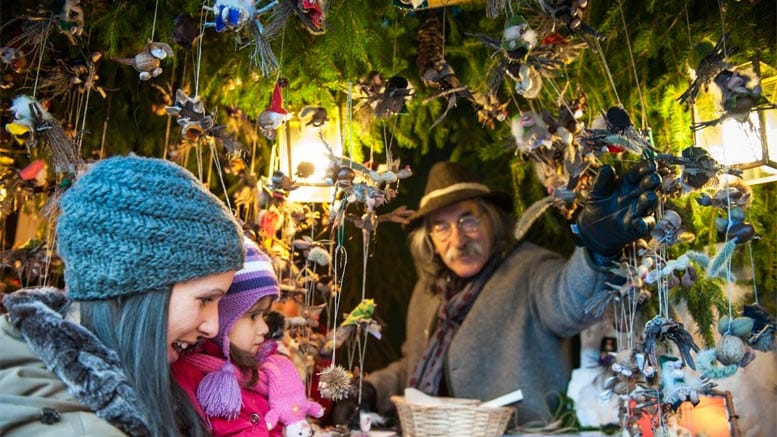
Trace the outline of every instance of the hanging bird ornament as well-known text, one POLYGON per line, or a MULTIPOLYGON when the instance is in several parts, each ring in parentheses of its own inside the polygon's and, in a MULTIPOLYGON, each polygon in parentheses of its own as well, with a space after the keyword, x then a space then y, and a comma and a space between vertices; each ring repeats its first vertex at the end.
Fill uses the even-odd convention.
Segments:
POLYGON ((165 58, 174 56, 174 52, 168 44, 159 42, 153 42, 149 40, 143 50, 132 58, 126 58, 114 57, 113 60, 121 64, 133 66, 138 73, 140 80, 145 81, 158 76, 162 73, 161 63, 165 58))
POLYGON ((585 129, 577 138, 583 149, 583 154, 592 153, 597 156, 602 153, 614 153, 629 152, 640 155, 645 151, 653 149, 649 141, 641 132, 637 131, 626 111, 618 107, 611 107, 594 122, 594 127, 585 129))
POLYGON ((214 20, 203 23, 205 28, 214 28, 216 32, 234 31, 239 47, 252 46, 250 58, 253 66, 258 66, 263 76, 267 76, 278 69, 279 65, 270 45, 270 41, 275 35, 267 31, 259 17, 268 13, 278 6, 279 0, 272 0, 262 5, 261 0, 256 2, 248 0, 216 0, 213 6, 203 6, 204 10, 213 12, 214 20), (243 38, 245 33, 249 34, 249 43, 245 45, 243 38))
POLYGON ((756 59, 753 63, 753 69, 725 69, 716 75, 713 81, 720 94, 719 106, 721 113, 720 117, 712 120, 695 123, 691 125, 691 130, 696 131, 718 124, 728 119, 734 120, 752 131, 756 129, 750 118, 750 112, 777 109, 777 104, 770 102, 762 93, 762 87, 760 83, 760 62, 756 59))
POLYGON ((368 76, 359 86, 359 91, 363 96, 362 100, 356 107, 357 110, 365 106, 373 108, 376 117, 381 118, 386 118, 392 115, 407 113, 407 104, 414 94, 412 85, 405 77, 397 75, 393 76, 386 81, 379 72, 372 72, 368 76))
POLYGON ((694 72, 694 78, 689 88, 676 100, 680 103, 694 104, 698 95, 701 90, 707 91, 710 83, 722 72, 732 66, 727 62, 727 58, 738 51, 738 48, 727 43, 725 35, 719 41, 713 48, 711 43, 705 41, 699 44, 694 48, 694 52, 699 53, 703 53, 703 56, 694 72))
MULTIPOLYGON (((561 0, 556 2, 552 2, 545 0, 538 0, 542 11, 555 22, 562 24, 572 33, 580 36, 585 39, 593 38, 600 40, 605 37, 585 22, 583 16, 589 4, 589 0, 561 0)), ((591 44, 590 40, 587 41, 591 44)))
POLYGON ((520 15, 514 15, 508 19, 502 34, 501 47, 511 60, 520 61, 525 60, 530 50, 537 46, 538 38, 537 32, 530 28, 525 18, 520 15))
POLYGON ((6 125, 5 129, 15 137, 16 141, 27 146, 28 150, 40 144, 49 149, 53 166, 56 173, 75 174, 84 163, 78 152, 78 147, 66 134, 59 122, 36 100, 29 96, 21 95, 14 98, 10 109, 15 119, 6 125))
POLYGON ((177 89, 174 105, 166 107, 166 111, 169 115, 177 117, 176 123, 181 126, 181 133, 186 140, 195 142, 203 135, 214 126, 214 121, 212 116, 205 112, 204 105, 198 96, 191 97, 182 90, 177 89))

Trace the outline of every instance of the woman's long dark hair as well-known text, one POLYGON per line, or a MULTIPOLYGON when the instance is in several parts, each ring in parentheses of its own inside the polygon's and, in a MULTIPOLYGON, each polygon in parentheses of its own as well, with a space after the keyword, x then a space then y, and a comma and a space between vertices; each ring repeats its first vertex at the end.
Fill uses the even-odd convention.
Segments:
POLYGON ((85 301, 80 303, 81 324, 91 331, 107 346, 117 353, 130 383, 136 391, 139 398, 146 408, 145 415, 148 427, 154 436, 165 437, 192 436, 208 436, 207 428, 184 392, 171 378, 167 354, 168 311, 171 292, 170 287, 134 295, 112 299, 85 301))

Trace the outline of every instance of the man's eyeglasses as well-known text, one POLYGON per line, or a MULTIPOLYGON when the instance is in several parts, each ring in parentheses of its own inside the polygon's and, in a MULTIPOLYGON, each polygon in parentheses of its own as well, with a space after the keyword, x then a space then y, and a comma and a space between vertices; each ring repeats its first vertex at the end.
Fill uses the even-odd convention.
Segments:
MULTIPOLYGON (((478 233, 481 220, 480 217, 472 215, 467 215, 459 218, 456 222, 456 226, 459 232, 472 237, 478 233)), ((429 234, 436 240, 440 242, 445 242, 450 239, 452 232, 452 227, 451 223, 445 222, 432 224, 429 234)))

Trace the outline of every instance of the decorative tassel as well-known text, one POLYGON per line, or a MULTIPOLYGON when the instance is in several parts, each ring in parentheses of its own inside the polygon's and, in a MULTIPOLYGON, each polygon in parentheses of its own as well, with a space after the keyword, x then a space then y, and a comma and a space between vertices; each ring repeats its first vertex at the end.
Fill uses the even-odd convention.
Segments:
MULTIPOLYGON (((713 259, 710 262, 707 268, 707 275, 711 278, 722 277, 726 276, 725 268, 728 260, 733 254, 734 249, 736 245, 736 240, 733 239, 726 242, 721 249, 719 254, 713 259)), ((726 279, 733 280, 733 278, 728 278, 726 279)))
POLYGON ((240 385, 235 373, 237 371, 230 362, 226 362, 219 370, 210 373, 206 375, 198 386, 196 394, 199 401, 205 413, 210 417, 220 417, 232 420, 238 416, 242 405, 242 399, 240 385))

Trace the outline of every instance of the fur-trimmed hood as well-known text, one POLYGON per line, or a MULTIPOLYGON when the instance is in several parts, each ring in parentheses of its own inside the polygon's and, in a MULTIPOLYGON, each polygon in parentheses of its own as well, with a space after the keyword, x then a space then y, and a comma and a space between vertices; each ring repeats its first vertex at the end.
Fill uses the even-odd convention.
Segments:
POLYGON ((151 434, 146 425, 144 407, 133 388, 129 383, 115 351, 109 349, 87 329, 62 317, 69 301, 62 292, 53 288, 23 289, 3 298, 3 304, 8 311, 8 321, 19 333, 29 347, 45 365, 47 369, 55 374, 67 387, 67 391, 88 409, 92 411, 100 418, 132 436, 145 436, 151 434))

